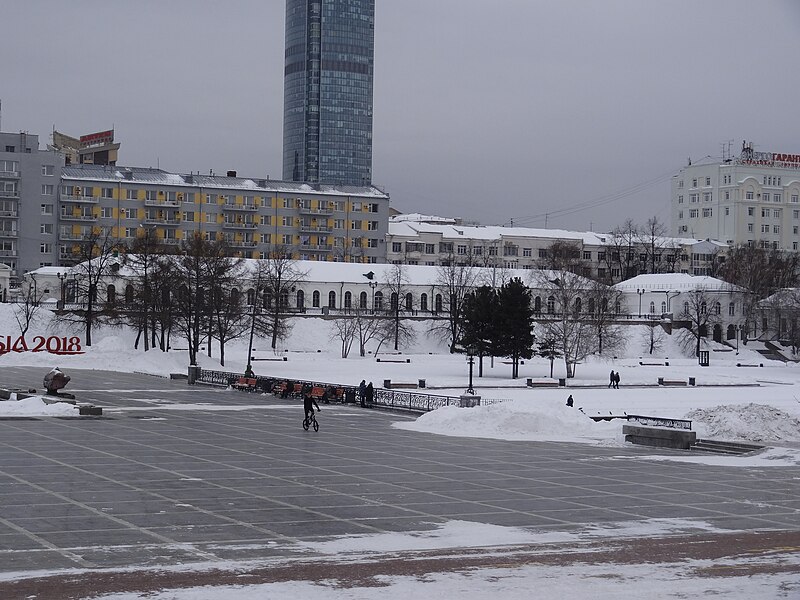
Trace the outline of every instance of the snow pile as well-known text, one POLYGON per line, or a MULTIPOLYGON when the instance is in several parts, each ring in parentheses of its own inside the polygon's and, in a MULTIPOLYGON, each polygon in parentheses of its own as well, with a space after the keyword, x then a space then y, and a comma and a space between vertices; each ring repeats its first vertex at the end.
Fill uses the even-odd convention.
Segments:
POLYGON ((776 441, 800 441, 800 419, 793 417, 785 411, 767 405, 751 403, 734 405, 721 405, 710 408, 692 410, 685 416, 702 425, 704 431, 703 435, 714 438, 757 442, 776 441))
POLYGON ((412 422, 400 422, 392 425, 397 428, 422 432, 454 436, 525 441, 548 441, 609 442, 615 440, 621 441, 621 427, 619 422, 596 422, 575 408, 567 407, 560 402, 543 400, 534 402, 521 400, 513 400, 485 406, 471 408, 443 407, 425 414, 412 422))
POLYGON ((12 399, 5 401, 0 401, 0 417, 35 417, 44 416, 75 417, 79 416, 77 408, 72 404, 65 402, 58 402, 51 404, 46 404, 42 396, 33 396, 20 400, 16 400, 13 394, 12 399))

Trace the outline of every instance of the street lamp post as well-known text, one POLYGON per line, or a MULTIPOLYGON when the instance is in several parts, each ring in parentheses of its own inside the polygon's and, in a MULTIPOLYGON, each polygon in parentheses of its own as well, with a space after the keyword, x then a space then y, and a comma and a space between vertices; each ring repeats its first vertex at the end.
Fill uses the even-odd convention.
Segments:
POLYGON ((470 395, 474 395, 475 393, 473 386, 473 368, 475 360, 474 352, 471 348, 468 349, 467 362, 469 365, 469 383, 467 388, 466 393, 470 395))
POLYGON ((375 308, 375 289, 378 285, 377 281, 374 280, 375 274, 373 271, 371 271, 362 275, 367 278, 369 287, 371 288, 372 296, 372 311, 374 314, 375 308))
POLYGON ((148 328, 148 312, 150 300, 148 281, 148 265, 150 250, 150 233, 156 226, 144 227, 141 223, 139 227, 145 230, 144 266, 144 287, 143 291, 144 311, 144 321, 143 325, 144 339, 144 349, 146 353, 149 349, 148 328))
POLYGON ((646 290, 637 288, 637 290, 636 291, 639 297, 639 306, 638 315, 640 319, 642 315, 641 313, 642 297, 646 290))
POLYGON ((62 310, 65 308, 65 295, 64 282, 67 277, 67 272, 57 272, 57 277, 60 283, 60 299, 59 303, 58 308, 62 310))

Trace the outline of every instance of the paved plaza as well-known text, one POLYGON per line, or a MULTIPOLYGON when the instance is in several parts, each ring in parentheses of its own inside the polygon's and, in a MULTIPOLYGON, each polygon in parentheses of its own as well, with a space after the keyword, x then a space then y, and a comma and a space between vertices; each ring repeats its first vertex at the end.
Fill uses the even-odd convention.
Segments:
MULTIPOLYGON (((656 518, 701 520, 721 530, 782 530, 800 545, 800 479, 792 468, 755 469, 624 459, 656 451, 634 447, 602 447, 583 444, 508 441, 431 435, 392 428, 391 423, 411 416, 348 405, 322 405, 319 433, 302 430, 302 402, 201 386, 144 375, 70 370, 72 391, 80 400, 104 407, 103 418, 7 418, 0 420, 0 555, 3 572, 169 565, 193 562, 259 560, 309 555, 307 544, 337 536, 425 530, 452 520, 559 531, 576 530, 590 524, 620 523, 656 518)), ((40 387, 44 369, 5 367, 0 372, 0 387, 40 387)))

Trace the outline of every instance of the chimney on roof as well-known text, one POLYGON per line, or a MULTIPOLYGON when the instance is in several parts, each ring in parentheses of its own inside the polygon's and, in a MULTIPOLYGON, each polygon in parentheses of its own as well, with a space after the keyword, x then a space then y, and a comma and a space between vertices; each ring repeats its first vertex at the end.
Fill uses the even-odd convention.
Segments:
POLYGON ((237 171, 233 170, 228 170, 227 173, 227 177, 229 177, 233 178, 237 177, 237 171))
POLYGON ((128 180, 132 180, 132 176, 133 174, 131 170, 132 169, 125 169, 123 172, 123 177, 128 180))

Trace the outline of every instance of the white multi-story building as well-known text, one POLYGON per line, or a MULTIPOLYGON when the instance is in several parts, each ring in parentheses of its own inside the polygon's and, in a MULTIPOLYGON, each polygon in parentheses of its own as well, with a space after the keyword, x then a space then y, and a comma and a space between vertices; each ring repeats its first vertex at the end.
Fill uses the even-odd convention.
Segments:
POLYGON ((672 231, 674 235, 720 240, 730 245, 746 244, 771 249, 800 250, 800 154, 755 151, 752 144, 744 144, 738 157, 726 157, 721 161, 690 164, 679 171, 672 179, 672 231))
POLYGON ((459 220, 425 215, 406 214, 393 216, 389 221, 386 248, 387 262, 414 265, 438 266, 452 262, 515 269, 534 269, 553 268, 553 245, 557 243, 566 244, 575 249, 577 256, 571 257, 579 266, 582 275, 609 283, 613 283, 647 272, 674 272, 698 275, 710 275, 727 249, 727 245, 711 240, 665 237, 659 238, 651 245, 643 238, 627 240, 613 234, 536 228, 462 225, 459 220))

